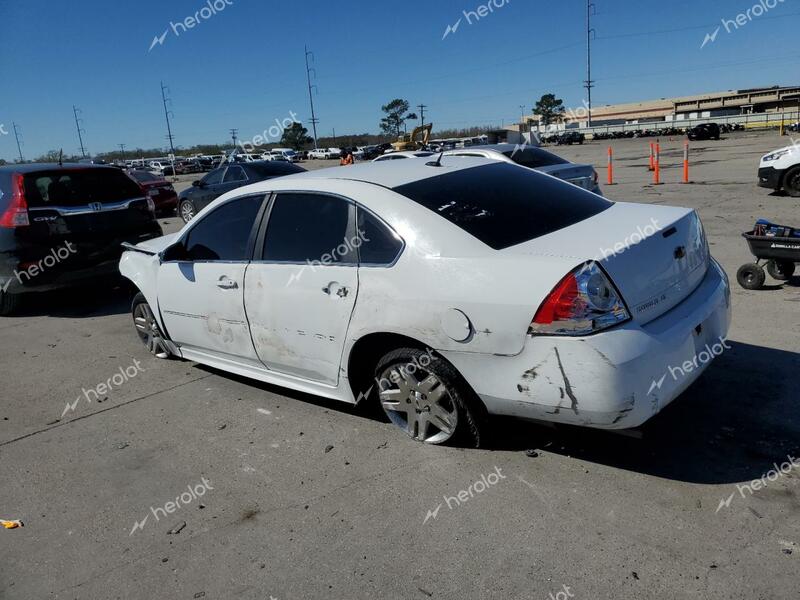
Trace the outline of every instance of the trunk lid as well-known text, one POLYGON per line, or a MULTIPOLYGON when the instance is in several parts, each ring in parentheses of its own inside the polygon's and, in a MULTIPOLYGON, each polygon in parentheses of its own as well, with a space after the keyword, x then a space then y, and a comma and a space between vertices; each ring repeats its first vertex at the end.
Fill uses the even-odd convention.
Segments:
POLYGON ((586 260, 595 260, 602 266, 618 289, 634 320, 644 324, 662 315, 678 304, 693 292, 705 276, 710 260, 708 247, 699 217, 692 209, 627 203, 618 203, 609 209, 595 216, 553 233, 507 249, 503 252, 548 256, 573 257, 577 266, 586 260))

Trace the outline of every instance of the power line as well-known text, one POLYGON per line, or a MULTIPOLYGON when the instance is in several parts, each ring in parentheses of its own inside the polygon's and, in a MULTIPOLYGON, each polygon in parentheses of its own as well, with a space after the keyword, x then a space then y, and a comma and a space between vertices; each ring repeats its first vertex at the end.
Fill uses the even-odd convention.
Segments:
POLYGON ((81 154, 83 158, 86 158, 86 154, 82 138, 82 134, 86 131, 81 129, 80 122, 82 119, 78 119, 78 112, 82 112, 79 108, 78 110, 74 104, 73 106, 73 112, 75 120, 76 127, 79 139, 81 154))
POLYGON ((317 149, 317 131, 316 127, 318 120, 315 115, 315 110, 313 100, 312 88, 316 88, 318 86, 311 84, 310 74, 313 69, 316 78, 316 70, 309 67, 308 58, 310 54, 313 60, 315 61, 313 52, 308 51, 307 46, 304 46, 305 52, 305 59, 307 79, 309 97, 311 112, 311 122, 313 130, 314 148, 317 149))
POLYGON ((16 123, 12 121, 12 126, 14 131, 16 142, 18 150, 20 162, 25 162, 21 149, 21 145, 18 128, 16 123))

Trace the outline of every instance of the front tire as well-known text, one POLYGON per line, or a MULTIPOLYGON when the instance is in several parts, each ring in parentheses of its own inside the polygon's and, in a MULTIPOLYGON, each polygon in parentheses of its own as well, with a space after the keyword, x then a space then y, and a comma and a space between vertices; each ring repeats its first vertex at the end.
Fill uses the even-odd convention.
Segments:
POLYGON ((783 187, 787 194, 792 197, 800 197, 800 166, 791 169, 785 174, 784 178, 783 187))
POLYGON ((756 290, 761 289, 764 284, 766 279, 766 275, 763 268, 754 263, 749 263, 740 267, 737 273, 737 282, 744 288, 750 290, 756 290))
POLYGON ((375 377, 378 384, 378 398, 385 414, 391 422, 417 441, 436 445, 448 443, 473 447, 480 447, 485 409, 469 386, 453 367, 442 358, 415 348, 402 348, 387 353, 378 363, 375 369, 375 377))
POLYGON ((179 203, 178 212, 181 218, 185 223, 189 223, 193 219, 196 214, 196 209, 194 205, 190 200, 184 200, 179 203))
POLYGON ((133 299, 131 308, 135 327, 138 335, 149 352, 157 358, 164 359, 169 358, 170 354, 169 350, 165 341, 165 337, 161 331, 152 310, 143 294, 139 291, 133 299))

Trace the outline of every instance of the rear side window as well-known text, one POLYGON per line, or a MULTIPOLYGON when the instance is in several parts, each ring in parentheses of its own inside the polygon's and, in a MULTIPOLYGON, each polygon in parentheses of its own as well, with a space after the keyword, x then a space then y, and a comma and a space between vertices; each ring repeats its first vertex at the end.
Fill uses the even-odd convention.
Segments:
POLYGON ((355 244, 359 247, 360 264, 365 265, 390 265, 396 260, 403 247, 403 241, 396 233, 369 212, 358 208, 358 237, 360 241, 355 244))
POLYGON ((251 259, 247 250, 250 237, 264 195, 242 197, 228 202, 204 216, 190 230, 185 241, 187 254, 186 261, 242 261, 251 259))
POLYGON ((137 183, 121 170, 114 168, 93 168, 89 169, 72 169, 56 170, 28 173, 24 177, 26 200, 30 207, 65 206, 80 206, 92 203, 113 203, 142 197, 143 193, 137 183))
POLYGON ((540 149, 532 148, 513 150, 502 153, 517 164, 530 168, 537 168, 561 164, 566 164, 569 162, 549 152, 540 149))
POLYGON ((269 222, 263 249, 263 260, 271 261, 320 264, 324 266, 330 264, 357 264, 356 249, 359 242, 348 238, 349 225, 352 213, 352 207, 350 203, 341 198, 322 194, 279 193, 270 212, 269 222))
POLYGON ((142 183, 147 183, 151 182, 162 181, 163 178, 146 171, 136 170, 128 172, 137 180, 142 183))
POLYGON ((497 163, 475 167, 417 181, 394 188, 395 192, 403 195, 441 216, 494 249, 501 250, 540 237, 582 221, 608 209, 612 204, 601 197, 551 177, 506 163, 497 163))
POLYGON ((272 162, 257 163, 248 165, 247 169, 255 174, 259 178, 275 177, 297 173, 306 171, 303 168, 291 163, 274 161, 272 162))

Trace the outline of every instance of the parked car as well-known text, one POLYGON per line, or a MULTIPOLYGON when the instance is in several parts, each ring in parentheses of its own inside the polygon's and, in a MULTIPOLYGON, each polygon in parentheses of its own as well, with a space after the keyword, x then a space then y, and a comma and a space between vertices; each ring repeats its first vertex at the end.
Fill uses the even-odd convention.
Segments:
POLYGON ((313 159, 329 159, 338 158, 341 156, 341 152, 339 148, 320 148, 309 151, 309 157, 313 159))
POLYGON ((9 315, 21 305, 27 292, 40 292, 97 280, 102 277, 116 275, 123 242, 135 243, 161 236, 162 231, 154 215, 154 202, 139 184, 119 168, 86 164, 63 164, 36 163, 30 164, 0 166, 0 314, 9 315))
POLYGON ((565 131, 557 136, 555 140, 557 145, 571 145, 576 143, 582 145, 585 141, 585 134, 575 131, 565 131))
POLYGON ((704 124, 700 124, 690 128, 687 131, 687 136, 689 140, 720 140, 720 128, 718 124, 714 123, 706 123, 704 124))
POLYGON ((535 146, 518 146, 510 144, 497 144, 482 146, 473 146, 469 148, 446 151, 443 156, 465 156, 482 157, 512 163, 540 171, 561 179, 595 193, 603 195, 598 182, 598 174, 591 165, 572 163, 550 152, 535 146))
POLYGON ((393 152, 382 155, 371 161, 374 162, 382 162, 398 160, 400 159, 417 158, 432 156, 434 153, 430 151, 402 151, 398 152, 393 152))
POLYGON ((133 177, 146 192, 149 197, 153 200, 156 216, 163 215, 167 215, 171 216, 175 214, 178 203, 178 196, 172 184, 163 177, 147 171, 134 169, 128 171, 128 174, 133 177))
POLYGON ((139 290, 132 307, 137 334, 156 357, 176 356, 280 386, 350 403, 379 403, 390 421, 413 439, 430 443, 480 444, 487 414, 499 414, 605 429, 636 428, 662 410, 703 373, 725 341, 730 321, 730 292, 727 276, 710 254, 699 217, 693 209, 613 202, 549 176, 500 161, 463 157, 455 161, 404 160, 394 164, 373 163, 318 170, 247 186, 217 199, 179 233, 139 244, 121 258, 120 270, 139 290), (622 248, 634 233, 640 239, 622 248))
POLYGON ((274 148, 269 152, 274 156, 282 157, 285 160, 292 162, 296 162, 300 160, 299 156, 295 150, 287 148, 274 148))
POLYGON ((165 166, 169 163, 163 163, 159 161, 150 161, 147 166, 149 170, 163 174, 165 166))
POLYGON ((758 186, 767 188, 777 191, 783 191, 793 197, 800 197, 800 143, 776 150, 762 157, 760 161, 758 172, 758 186))
POLYGON ((194 216, 219 196, 234 189, 256 182, 305 171, 302 167, 283 161, 255 161, 238 163, 224 163, 218 168, 210 172, 201 179, 193 182, 191 187, 180 193, 178 203, 178 214, 186 224, 192 220, 194 216))

